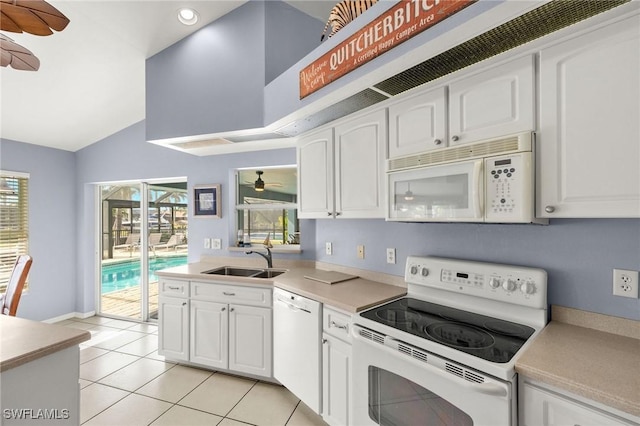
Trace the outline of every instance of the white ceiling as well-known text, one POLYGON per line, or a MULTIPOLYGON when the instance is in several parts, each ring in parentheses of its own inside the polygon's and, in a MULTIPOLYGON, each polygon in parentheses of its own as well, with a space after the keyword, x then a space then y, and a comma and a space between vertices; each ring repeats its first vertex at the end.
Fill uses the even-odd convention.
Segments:
MULTIPOLYGON (((45 37, 5 32, 4 34, 31 51, 40 59, 40 68, 37 72, 21 71, 6 67, 0 67, 0 137, 70 151, 76 151, 144 119, 145 115, 145 59, 164 49, 243 4, 246 0, 186 0, 182 1, 164 0, 46 0, 70 19, 70 24, 61 32, 45 37), (188 28, 177 21, 177 10, 182 7, 192 7, 200 13, 199 23, 188 28)), ((286 2, 323 21, 325 20, 335 0, 304 1, 298 0, 286 2)))

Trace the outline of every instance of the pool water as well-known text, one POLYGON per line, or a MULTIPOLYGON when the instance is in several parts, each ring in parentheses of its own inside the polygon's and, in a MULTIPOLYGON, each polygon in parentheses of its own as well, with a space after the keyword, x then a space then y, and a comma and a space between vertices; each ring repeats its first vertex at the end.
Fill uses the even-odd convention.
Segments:
MULTIPOLYGON (((101 294, 104 294, 140 285, 141 268, 139 260, 133 261, 102 266, 102 283, 101 294)), ((149 282, 157 281, 156 271, 163 269, 187 264, 187 256, 177 256, 179 257, 159 258, 149 259, 149 282)))

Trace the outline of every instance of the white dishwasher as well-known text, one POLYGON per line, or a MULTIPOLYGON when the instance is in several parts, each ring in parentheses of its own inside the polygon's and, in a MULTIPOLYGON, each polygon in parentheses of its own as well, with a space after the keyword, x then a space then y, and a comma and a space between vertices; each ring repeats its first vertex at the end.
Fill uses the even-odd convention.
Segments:
POLYGON ((321 381, 322 377, 321 364, 321 303, 275 287, 274 292, 273 314, 274 318, 274 377, 315 412, 320 414, 321 408, 321 381))

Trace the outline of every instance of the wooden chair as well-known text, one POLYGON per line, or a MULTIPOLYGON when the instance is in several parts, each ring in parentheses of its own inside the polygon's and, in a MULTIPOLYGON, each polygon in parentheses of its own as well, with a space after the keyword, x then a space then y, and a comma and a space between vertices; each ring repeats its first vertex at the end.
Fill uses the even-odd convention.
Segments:
POLYGON ((32 262, 31 256, 27 255, 21 255, 16 260, 4 295, 0 296, 0 304, 1 314, 6 315, 15 316, 21 296, 32 262))

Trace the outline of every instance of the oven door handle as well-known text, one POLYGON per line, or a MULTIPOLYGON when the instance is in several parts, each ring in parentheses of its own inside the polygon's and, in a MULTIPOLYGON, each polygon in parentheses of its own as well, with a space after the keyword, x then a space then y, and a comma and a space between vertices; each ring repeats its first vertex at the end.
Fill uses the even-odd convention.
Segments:
POLYGON ((359 335, 360 327, 354 326, 353 336, 356 340, 373 347, 379 350, 388 351, 396 356, 400 356, 407 361, 421 368, 424 368, 446 380, 450 381, 453 380, 463 386, 476 392, 495 397, 505 398, 509 395, 507 389, 499 383, 494 382, 490 379, 482 383, 472 382, 456 374, 445 371, 444 366, 447 361, 431 353, 426 354, 427 358, 431 358, 435 362, 425 362, 408 354, 404 351, 398 350, 398 343, 408 347, 411 346, 389 336, 383 337, 384 343, 375 343, 371 340, 359 335))

